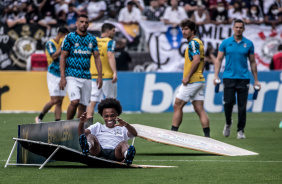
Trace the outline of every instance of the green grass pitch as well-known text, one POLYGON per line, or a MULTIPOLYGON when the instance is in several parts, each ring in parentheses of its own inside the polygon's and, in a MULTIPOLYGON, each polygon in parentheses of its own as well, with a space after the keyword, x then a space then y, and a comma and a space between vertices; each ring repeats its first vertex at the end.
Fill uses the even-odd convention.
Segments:
MULTIPOLYGON (((208 114, 210 119, 211 137, 217 140, 252 151, 259 153, 257 156, 241 156, 237 157, 219 156, 191 150, 147 141, 140 138, 136 138, 135 145, 137 153, 134 162, 135 164, 152 165, 164 165, 179 166, 175 168, 128 169, 110 169, 88 168, 84 164, 64 162, 55 162, 47 164, 41 171, 36 167, 20 167, 12 166, 4 167, 14 142, 12 138, 17 136, 17 125, 22 124, 34 123, 34 117, 38 114, 14 113, 9 114, 0 114, 0 184, 13 183, 38 183, 42 184, 69 183, 129 183, 133 184, 140 183, 207 183, 225 184, 234 183, 243 184, 248 183, 252 184, 265 183, 282 183, 282 130, 278 127, 282 117, 282 113, 247 113, 247 124, 245 132, 247 138, 239 141, 236 137, 237 114, 233 114, 233 124, 230 137, 226 138, 222 135, 224 123, 224 113, 212 113, 208 114)), ((172 118, 172 113, 150 114, 142 113, 140 114, 123 114, 119 117, 132 124, 142 124, 170 130, 172 118)), ((184 113, 183 123, 178 131, 198 135, 203 135, 202 129, 198 118, 195 113, 184 113)), ((45 117, 44 121, 53 121, 54 117, 53 113, 49 113, 45 117)), ((95 114, 94 121, 102 121, 100 114, 95 114)), ((16 162, 16 151, 12 158, 12 162, 16 162)), ((62 119, 65 119, 66 115, 64 113, 62 119)))

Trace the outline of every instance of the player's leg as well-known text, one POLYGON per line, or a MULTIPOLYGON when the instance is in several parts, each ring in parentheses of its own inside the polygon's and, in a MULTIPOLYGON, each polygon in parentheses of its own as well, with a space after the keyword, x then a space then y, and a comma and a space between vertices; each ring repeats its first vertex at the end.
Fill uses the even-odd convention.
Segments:
POLYGON ((238 112, 238 125, 237 130, 238 134, 240 132, 240 136, 238 135, 238 138, 245 138, 244 131, 244 130, 246 123, 246 114, 247 108, 246 110, 247 102, 249 87, 249 80, 243 79, 241 79, 237 86, 237 94, 238 112))
POLYGON ((226 137, 228 137, 230 135, 230 131, 232 123, 232 115, 233 107, 235 103, 235 95, 236 91, 235 87, 236 83, 236 79, 223 79, 224 89, 224 103, 225 121, 225 126, 223 131, 223 135, 226 137))
POLYGON ((43 119, 45 115, 51 108, 54 104, 53 99, 52 101, 52 97, 51 96, 51 100, 45 104, 45 107, 44 105, 43 109, 39 115, 39 116, 36 117, 35 120, 36 123, 40 123, 43 119))
POLYGON ((171 130, 176 131, 178 131, 178 129, 182 121, 183 117, 183 108, 186 104, 186 103, 190 101, 191 97, 190 92, 191 94, 191 84, 189 84, 185 86, 182 84, 181 83, 178 94, 177 93, 176 97, 173 108, 174 108, 174 111, 172 125, 171 130))
POLYGON ((130 147, 126 141, 123 141, 119 143, 115 150, 115 156, 117 160, 123 160, 124 158, 124 162, 128 165, 131 165, 135 156, 136 152, 135 148, 132 144, 130 147))
POLYGON ((102 90, 105 96, 105 98, 115 98, 116 100, 117 96, 117 83, 112 83, 112 81, 110 80, 105 80, 104 82, 103 80, 103 85, 102 90))
MULTIPOLYGON (((102 89, 98 89, 97 83, 96 80, 92 80, 91 95, 90 99, 90 103, 87 107, 87 115, 88 117, 92 116, 93 118, 95 109, 97 103, 101 100, 103 96, 102 91, 102 89)), ((103 88, 104 84, 102 87, 103 88)))
POLYGON ((90 99, 91 95, 91 88, 92 84, 91 80, 85 79, 81 79, 81 83, 82 85, 80 86, 80 90, 81 94, 80 103, 78 107, 77 119, 78 117, 79 119, 81 115, 85 112, 86 112, 86 108, 89 104, 90 99))
POLYGON ((210 136, 209 119, 207 114, 206 113, 204 109, 204 101, 202 100, 194 100, 192 103, 195 111, 198 115, 201 122, 202 126, 205 136, 206 137, 210 137, 210 136))
POLYGON ((126 158, 126 153, 128 149, 129 146, 127 142, 125 141, 123 141, 119 143, 115 149, 115 156, 117 159, 118 160, 122 160, 126 158))
POLYGON ((45 115, 56 102, 55 96, 59 96, 59 86, 60 78, 48 72, 47 73, 47 83, 50 97, 51 97, 50 101, 46 103, 41 112, 35 119, 35 122, 38 123, 42 121, 45 115))
POLYGON ((100 154, 101 148, 100 144, 97 138, 93 134, 90 134, 87 136, 87 140, 90 145, 89 149, 89 153, 94 156, 98 156, 100 154))
POLYGON ((58 97, 55 97, 55 111, 54 113, 55 117, 55 121, 60 121, 61 117, 62 110, 61 105, 62 107, 62 101, 64 97, 60 96, 56 96, 58 97))
POLYGON ((81 148, 83 154, 86 155, 89 153, 94 156, 98 156, 99 155, 101 151, 101 147, 99 142, 97 138, 92 134, 88 134, 87 137, 83 134, 81 136, 80 134, 79 141, 81 148))
POLYGON ((67 109, 67 120, 73 119, 76 113, 77 108, 80 102, 81 96, 81 95, 80 91, 82 86, 81 81, 80 79, 73 77, 67 76, 69 77, 66 77, 67 82, 66 86, 66 90, 68 94, 70 101, 70 103, 67 109))
POLYGON ((86 107, 88 107, 80 103, 78 106, 77 114, 77 118, 80 118, 83 113, 86 112, 86 107))
POLYGON ((76 113, 77 108, 79 104, 79 100, 75 100, 71 101, 67 109, 67 120, 69 120, 73 119, 76 113))
POLYGON ((176 98, 175 102, 173 107, 174 109, 173 119, 172 126, 171 130, 177 131, 179 127, 182 122, 183 116, 183 112, 182 110, 184 106, 187 102, 184 101, 180 99, 176 98))

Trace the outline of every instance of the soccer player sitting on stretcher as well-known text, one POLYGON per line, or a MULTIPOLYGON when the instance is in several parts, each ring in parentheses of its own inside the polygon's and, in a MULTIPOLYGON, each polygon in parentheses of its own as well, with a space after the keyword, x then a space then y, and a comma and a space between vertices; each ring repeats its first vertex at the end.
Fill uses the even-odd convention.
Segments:
POLYGON ((98 103, 98 112, 103 118, 105 122, 104 125, 98 122, 92 125, 86 129, 84 129, 84 122, 93 117, 87 117, 86 111, 80 118, 80 122, 78 128, 79 141, 82 151, 84 155, 90 154, 94 156, 102 157, 106 159, 117 161, 124 161, 127 165, 131 165, 136 152, 134 146, 128 146, 127 140, 137 136, 137 132, 134 127, 129 124, 118 117, 122 112, 122 107, 119 101, 113 98, 107 98, 98 103))

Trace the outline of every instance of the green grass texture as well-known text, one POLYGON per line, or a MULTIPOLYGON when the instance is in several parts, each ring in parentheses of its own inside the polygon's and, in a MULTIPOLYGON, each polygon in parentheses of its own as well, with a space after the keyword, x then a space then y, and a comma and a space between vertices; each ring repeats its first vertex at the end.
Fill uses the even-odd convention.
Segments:
MULTIPOLYGON (((251 156, 219 156, 207 153, 147 141, 141 138, 137 137, 134 144, 137 152, 133 163, 143 165, 157 165, 178 166, 175 168, 150 168, 146 169, 122 168, 124 169, 112 168, 108 169, 102 168, 89 168, 84 165, 79 163, 63 162, 55 162, 49 163, 40 171, 39 167, 21 166, 12 166, 4 167, 14 143, 13 137, 17 137, 18 124, 25 124, 34 123, 34 118, 39 114, 31 113, 0 113, 0 184, 20 183, 38 183, 42 184, 71 183, 93 183, 112 184, 165 183, 180 184, 193 183, 204 183, 227 184, 231 183, 250 184, 262 184, 282 183, 282 129, 279 128, 279 124, 282 119, 282 113, 248 113, 245 131, 246 139, 237 140, 237 113, 233 113, 233 125, 231 129, 231 135, 227 138, 222 135, 222 131, 225 123, 224 113, 212 113, 208 114, 210 120, 211 138, 248 150, 259 153, 259 155, 251 156)), ((161 113, 157 114, 139 113, 134 113, 130 114, 124 113, 119 117, 127 122, 133 124, 141 124, 170 130, 173 113, 161 113)), ((203 131, 198 116, 194 113, 184 113, 183 121, 179 129, 180 132, 203 136, 203 131)), ((44 118, 44 122, 54 121, 54 113, 48 113, 44 118)), ((94 116, 94 122, 103 122, 103 120, 97 112, 94 116)), ((16 150, 11 159, 11 162, 16 163, 16 150)), ((62 114, 62 119, 66 119, 66 114, 62 114)))

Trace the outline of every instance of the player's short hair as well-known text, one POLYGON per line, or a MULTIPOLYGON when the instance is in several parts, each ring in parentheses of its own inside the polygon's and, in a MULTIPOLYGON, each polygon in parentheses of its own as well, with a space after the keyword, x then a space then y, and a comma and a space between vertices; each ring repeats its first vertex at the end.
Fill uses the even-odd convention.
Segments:
POLYGON ((233 27, 235 24, 236 23, 242 23, 243 25, 243 29, 245 26, 245 22, 244 21, 240 19, 238 19, 234 20, 234 22, 233 27))
POLYGON ((281 49, 282 51, 282 45, 281 43, 278 47, 279 52, 281 49))
POLYGON ((59 33, 61 33, 66 34, 70 32, 68 29, 69 28, 63 27, 59 27, 58 32, 59 33))
POLYGON ((79 19, 81 17, 87 18, 89 17, 85 14, 81 14, 76 18, 79 19))
POLYGON ((108 108, 113 108, 117 111, 118 115, 119 116, 122 112, 122 107, 120 103, 117 99, 113 98, 107 98, 103 100, 98 104, 98 112, 102 117, 103 109, 108 108))
POLYGON ((101 32, 103 33, 107 31, 107 30, 111 30, 116 27, 112 24, 110 23, 104 23, 102 26, 101 32))
POLYGON ((195 36, 197 32, 197 27, 195 23, 195 22, 192 21, 188 19, 185 19, 181 21, 180 26, 181 28, 188 27, 190 30, 194 31, 195 36))

